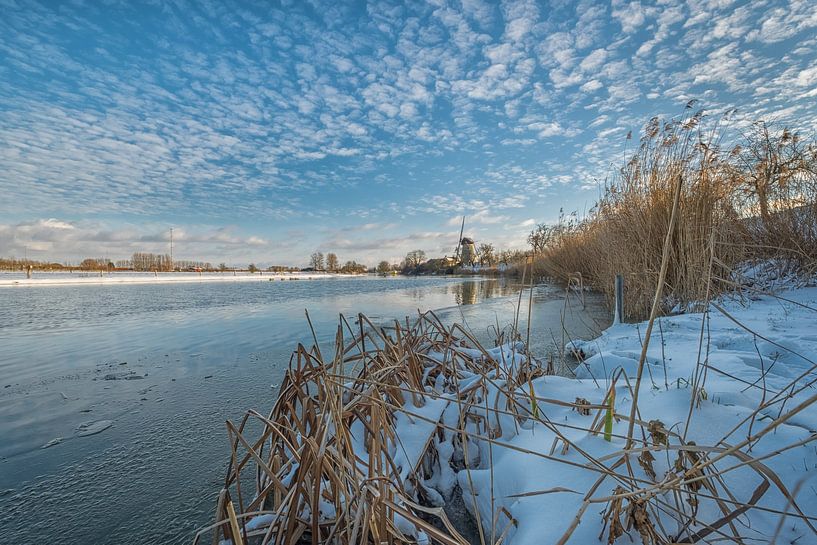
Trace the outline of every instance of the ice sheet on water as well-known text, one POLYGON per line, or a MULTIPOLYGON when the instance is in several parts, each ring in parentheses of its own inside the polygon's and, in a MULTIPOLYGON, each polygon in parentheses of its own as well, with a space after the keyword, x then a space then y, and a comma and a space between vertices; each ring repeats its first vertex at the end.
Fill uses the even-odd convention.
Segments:
POLYGON ((99 420, 80 424, 77 429, 77 436, 83 437, 97 434, 111 427, 114 423, 110 420, 99 420))

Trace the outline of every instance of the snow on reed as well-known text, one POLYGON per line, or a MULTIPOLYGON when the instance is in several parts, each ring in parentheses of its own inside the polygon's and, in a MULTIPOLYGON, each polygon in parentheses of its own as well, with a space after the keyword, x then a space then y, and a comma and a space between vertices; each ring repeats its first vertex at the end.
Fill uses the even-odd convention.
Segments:
POLYGON ((479 528, 471 542, 527 544, 631 542, 625 534, 644 543, 815 542, 817 505, 810 479, 817 467, 814 445, 817 411, 815 407, 817 288, 803 288, 776 296, 762 295, 709 305, 706 312, 659 318, 646 355, 644 379, 636 410, 632 411, 633 389, 646 323, 614 325, 596 340, 572 342, 568 348, 582 359, 573 378, 549 375, 527 352, 517 333, 498 338, 495 347, 484 348, 461 326, 446 327, 431 313, 387 327, 376 327, 361 316, 356 324, 340 321, 334 354, 326 356, 317 348, 298 347, 271 413, 248 412, 238 424, 227 422, 233 452, 213 525, 196 535, 195 544, 206 538, 241 543, 466 543, 442 510, 459 493, 479 528))

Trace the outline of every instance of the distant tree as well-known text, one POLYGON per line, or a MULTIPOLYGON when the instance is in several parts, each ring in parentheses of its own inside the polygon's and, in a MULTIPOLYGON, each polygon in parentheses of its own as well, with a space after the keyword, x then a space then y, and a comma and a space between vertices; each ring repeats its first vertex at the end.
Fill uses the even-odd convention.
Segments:
POLYGON ((101 262, 97 259, 89 258, 85 258, 80 264, 80 268, 84 270, 97 270, 105 268, 101 262))
POLYGON ((167 254, 158 256, 158 264, 157 269, 164 271, 172 271, 173 267, 172 262, 169 255, 167 254))
POLYGON ((387 273, 392 270, 392 266, 389 262, 384 260, 379 263, 376 270, 379 273, 383 274, 387 273))
POLYGON ((249 272, 254 273, 258 271, 258 270, 257 266, 253 263, 250 263, 248 266, 248 270, 249 272))
POLYGON ((541 253, 550 243, 554 241, 559 231, 559 227, 555 225, 548 225, 544 223, 540 223, 534 228, 528 236, 527 240, 531 247, 534 253, 541 253))
POLYGON ((149 254, 140 252, 136 252, 132 255, 131 262, 133 270, 138 271, 149 271, 153 267, 153 263, 152 254, 149 254))
POLYGON ((525 260, 528 254, 527 252, 520 250, 502 250, 497 253, 496 258, 496 262, 507 265, 525 260))
POLYGON ((223 272, 227 270, 227 266, 226 263, 222 263, 224 262, 220 263, 219 263, 218 267, 219 271, 223 272))
POLYGON ((310 260, 310 267, 316 270, 324 270, 324 257, 323 253, 316 251, 311 255, 310 260))
POLYGON ((366 273, 368 269, 365 265, 356 263, 358 262, 352 261, 348 261, 341 267, 340 271, 347 274, 357 274, 366 273))
POLYGON ((339 263, 338 258, 336 254, 331 252, 326 255, 326 267, 328 271, 332 272, 336 272, 339 267, 339 263))
POLYGON ((415 250, 408 253, 405 258, 404 262, 407 268, 415 268, 419 266, 426 258, 426 253, 422 250, 415 250))
POLYGON ((131 262, 133 270, 140 271, 167 271, 172 270, 172 265, 170 257, 168 254, 163 255, 141 252, 137 252, 132 255, 131 262))
POLYGON ((497 260, 494 247, 491 243, 481 243, 478 249, 479 260, 481 265, 486 266, 492 266, 496 264, 497 260))

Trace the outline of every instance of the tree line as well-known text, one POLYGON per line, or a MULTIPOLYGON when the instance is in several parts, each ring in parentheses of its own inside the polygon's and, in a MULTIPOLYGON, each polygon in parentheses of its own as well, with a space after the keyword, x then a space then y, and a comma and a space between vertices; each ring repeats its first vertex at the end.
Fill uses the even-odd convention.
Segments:
POLYGON ((334 253, 330 252, 325 255, 320 251, 316 251, 311 254, 308 269, 316 271, 323 271, 335 273, 354 274, 360 274, 368 272, 369 268, 364 264, 360 264, 353 260, 350 260, 341 265, 338 256, 334 253))
MULTIPOLYGON (((381 266, 390 270, 398 270, 405 274, 433 274, 453 271, 462 265, 453 258, 446 257, 428 259, 424 251, 419 249, 408 252, 400 264, 390 265, 386 262, 382 262, 378 267, 378 273, 381 266)), ((479 244, 476 249, 476 256, 475 265, 479 265, 484 270, 491 270, 503 266, 511 266, 523 261, 527 255, 527 251, 508 249, 497 250, 492 243, 485 242, 479 244)))

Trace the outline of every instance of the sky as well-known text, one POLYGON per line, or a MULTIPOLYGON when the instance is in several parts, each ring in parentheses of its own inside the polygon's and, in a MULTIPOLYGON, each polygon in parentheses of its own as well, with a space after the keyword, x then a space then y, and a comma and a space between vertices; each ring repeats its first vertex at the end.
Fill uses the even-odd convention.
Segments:
POLYGON ((817 127, 817 1, 709 0, 638 2, 437 0, 401 2, 65 1, 0 0, 0 255, 79 262, 83 257, 125 258, 135 251, 168 252, 169 228, 174 227, 174 257, 215 262, 305 265, 315 249, 370 264, 400 260, 409 250, 422 249, 430 256, 454 253, 462 214, 468 235, 499 248, 520 248, 534 223, 555 221, 561 209, 585 213, 598 197, 601 183, 624 162, 630 130, 636 135, 651 116, 677 117, 692 98, 714 119, 733 107, 739 109, 728 130, 738 131, 756 119, 773 120, 807 132, 817 127))

